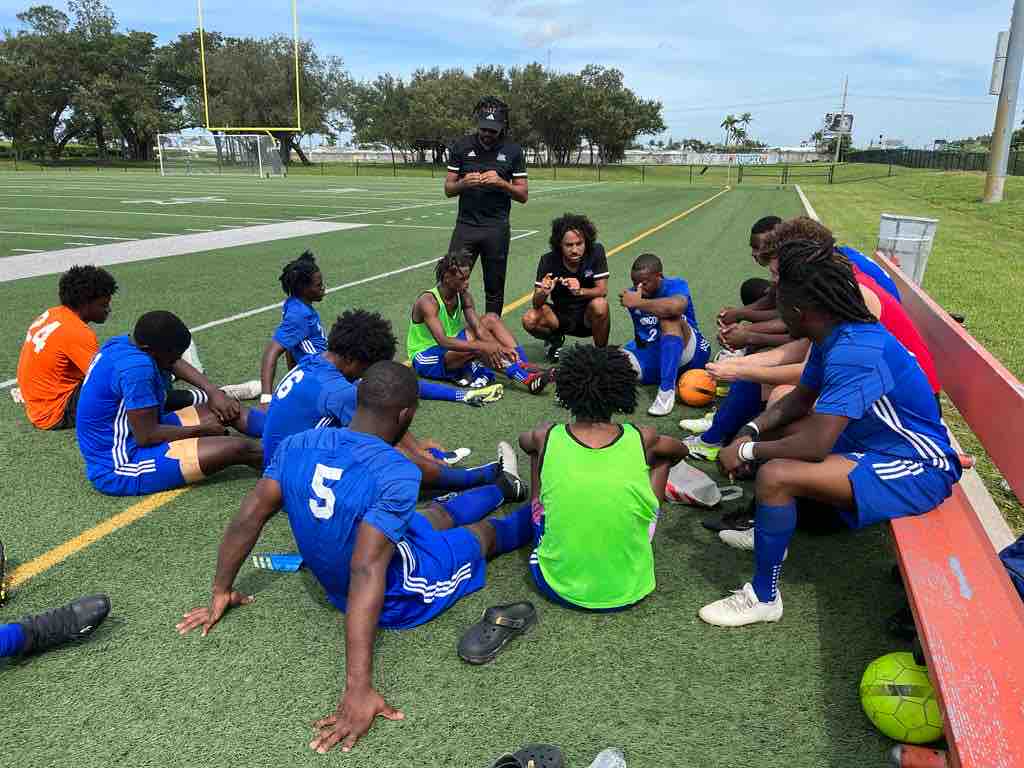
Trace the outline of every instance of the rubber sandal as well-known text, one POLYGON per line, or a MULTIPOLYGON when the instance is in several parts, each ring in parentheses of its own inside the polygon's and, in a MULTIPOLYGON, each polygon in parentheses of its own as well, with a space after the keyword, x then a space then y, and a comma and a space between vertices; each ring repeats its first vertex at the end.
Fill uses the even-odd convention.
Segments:
POLYGON ((480 621, 470 627, 461 638, 458 645, 458 655, 466 662, 476 665, 484 664, 492 661, 506 644, 513 638, 526 632, 537 620, 536 610, 530 601, 490 607, 486 609, 480 621))
POLYGON ((523 768, 563 768, 564 762, 562 752, 557 746, 541 744, 529 744, 524 746, 512 755, 523 768))

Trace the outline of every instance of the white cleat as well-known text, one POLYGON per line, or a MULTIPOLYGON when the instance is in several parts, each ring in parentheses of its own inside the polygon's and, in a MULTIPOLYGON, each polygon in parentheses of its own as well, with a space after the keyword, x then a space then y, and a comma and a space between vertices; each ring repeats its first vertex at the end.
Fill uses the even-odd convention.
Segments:
POLYGON ((473 453, 470 448, 460 447, 450 451, 445 452, 443 460, 447 465, 451 466, 456 465, 473 453))
POLYGON ((659 391, 657 396, 647 411, 649 415, 656 416, 665 416, 671 413, 675 404, 675 390, 668 390, 666 391, 659 391))
MULTIPOLYGON (((725 530, 719 531, 718 535, 721 541, 733 548, 746 551, 755 551, 755 527, 744 530, 725 530)), ((788 557, 788 548, 784 551, 783 560, 788 557)))
POLYGON ((699 434, 707 431, 711 429, 713 422, 715 411, 709 411, 703 417, 691 419, 682 419, 679 423, 679 427, 684 430, 692 433, 699 434))
POLYGON ((687 448, 690 456, 710 462, 715 462, 721 449, 720 445, 704 441, 700 435, 689 435, 682 441, 687 448))
POLYGON ((225 385, 220 388, 225 394, 240 401, 256 399, 260 397, 262 390, 261 384, 259 380, 251 380, 237 384, 225 385))
POLYGON ((13 387, 10 391, 11 399, 17 404, 24 404, 24 401, 22 393, 19 387, 13 387))
POLYGON ((721 349, 716 355, 713 362, 720 362, 739 358, 744 356, 748 353, 746 347, 734 350, 726 349, 721 349))
POLYGON ((775 600, 769 603, 760 602, 750 583, 745 583, 741 589, 733 591, 730 596, 709 604, 700 609, 699 616, 705 622, 716 626, 735 627, 764 622, 776 622, 781 619, 783 612, 781 593, 777 591, 775 600))
POLYGON ((516 452, 512 445, 505 441, 500 441, 497 447, 497 459, 503 471, 517 477, 519 476, 518 467, 518 457, 516 452))

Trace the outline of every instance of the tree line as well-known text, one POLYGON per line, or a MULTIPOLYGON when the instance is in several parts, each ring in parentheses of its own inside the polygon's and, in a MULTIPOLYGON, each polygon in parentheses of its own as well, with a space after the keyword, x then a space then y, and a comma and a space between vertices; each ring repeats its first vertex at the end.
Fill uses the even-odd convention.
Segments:
MULTIPOLYGON (((209 123, 204 105, 198 30, 161 45, 152 32, 119 29, 115 16, 103 0, 68 0, 67 13, 48 5, 33 6, 17 15, 24 28, 4 31, 0 46, 0 130, 11 142, 16 157, 59 160, 72 143, 93 146, 99 156, 150 161, 158 134, 211 125, 293 127, 296 119, 294 49, 291 37, 235 38, 211 30, 204 33, 209 123)), ((299 44, 301 131, 273 130, 286 163, 294 152, 306 163, 299 139, 315 133, 334 143, 338 134, 350 130, 358 143, 382 143, 408 158, 443 163, 449 142, 474 129, 473 106, 482 95, 495 94, 510 104, 510 135, 534 156, 547 163, 616 162, 642 136, 664 132, 661 102, 641 98, 625 85, 622 71, 591 64, 577 73, 553 72, 536 63, 521 67, 480 67, 469 74, 461 69, 420 69, 406 79, 385 73, 366 83, 353 80, 339 57, 320 54, 310 40, 299 44)))

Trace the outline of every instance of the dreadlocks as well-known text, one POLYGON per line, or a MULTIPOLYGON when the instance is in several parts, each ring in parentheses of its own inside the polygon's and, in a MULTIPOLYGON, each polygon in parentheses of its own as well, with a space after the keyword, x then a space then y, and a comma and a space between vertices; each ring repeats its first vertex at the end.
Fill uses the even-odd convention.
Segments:
POLYGON ((312 281, 314 274, 320 271, 312 251, 306 250, 296 259, 285 265, 279 278, 283 290, 287 296, 298 296, 312 281))
POLYGON ((625 354, 616 346, 602 348, 577 344, 562 351, 555 379, 556 385, 556 398, 579 420, 609 422, 614 413, 633 413, 637 405, 637 375, 625 354))
POLYGON ((779 249, 779 298, 781 302, 791 306, 812 305, 829 314, 841 322, 869 323, 878 321, 866 306, 848 260, 834 250, 834 242, 830 236, 825 244, 817 240, 798 239, 785 242, 779 249))
POLYGON ((552 252, 561 256, 561 242, 567 232, 573 231, 579 234, 584 241, 585 248, 584 253, 589 255, 597 236, 597 231, 595 226, 585 215, 566 213, 559 218, 553 220, 551 224, 551 232, 549 243, 552 252))
POLYGON ((445 274, 452 270, 466 268, 472 269, 475 262, 473 255, 467 249, 456 249, 450 251, 437 262, 435 269, 435 275, 437 283, 441 283, 445 274))

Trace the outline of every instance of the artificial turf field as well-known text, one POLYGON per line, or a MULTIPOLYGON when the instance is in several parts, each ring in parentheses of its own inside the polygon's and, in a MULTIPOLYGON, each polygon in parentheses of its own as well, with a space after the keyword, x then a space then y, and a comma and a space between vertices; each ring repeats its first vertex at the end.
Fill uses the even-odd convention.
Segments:
MULTIPOLYGON (((630 766, 882 766, 886 742, 861 714, 856 686, 867 662, 900 646, 884 632, 884 621, 900 604, 882 528, 828 536, 799 532, 783 574, 786 615, 780 624, 730 631, 703 625, 695 611, 750 578, 751 556, 724 546, 700 526, 701 511, 672 505, 655 538, 658 589, 636 609, 617 615, 588 615, 549 605, 532 590, 524 550, 492 562, 485 587, 424 628, 378 636, 375 670, 377 688, 407 715, 403 723, 379 721, 352 753, 317 756, 308 749, 311 721, 334 710, 344 676, 343 617, 329 605, 312 576, 266 573, 244 565, 236 586, 257 596, 254 605, 232 611, 208 637, 179 638, 173 627, 184 611, 206 602, 221 534, 256 477, 247 469, 230 470, 193 489, 143 501, 102 497, 88 486, 73 434, 35 432, 5 393, 0 399, 0 462, 4 477, 0 529, 11 567, 29 563, 127 509, 136 519, 17 586, 0 622, 98 590, 112 595, 113 614, 89 642, 18 662, 0 661, 3 714, 0 743, 4 764, 25 766, 210 765, 484 766, 496 755, 532 740, 560 744, 570 767, 586 767, 602 747, 624 746, 630 766), (454 653, 457 639, 488 605, 523 599, 537 604, 541 623, 484 668, 465 666, 454 653)), ((368 278, 437 257, 447 245, 456 203, 443 199, 440 180, 168 178, 137 174, 14 174, 0 175, 0 231, 50 234, 0 234, 0 271, 5 256, 107 237, 149 237, 258 221, 321 218, 374 226, 317 236, 111 266, 121 288, 100 338, 127 332, 141 311, 171 309, 195 327, 280 301, 279 267, 307 247, 315 251, 329 287, 365 281, 329 294, 318 308, 327 325, 344 307, 367 307, 387 315, 403 342, 410 303, 433 279, 428 265, 373 281, 368 278), (213 201, 165 205, 124 201, 175 199, 215 197, 213 201)), ((636 240, 611 257, 610 299, 626 286, 630 261, 645 250, 661 255, 669 272, 689 279, 701 325, 713 338, 714 314, 722 304, 736 304, 739 282, 755 273, 747 245, 750 223, 769 212, 785 217, 803 212, 793 189, 743 187, 730 190, 655 232, 634 239, 718 194, 721 187, 551 182, 534 182, 528 206, 514 206, 507 303, 530 291, 550 220, 568 210, 589 214, 608 250, 636 240)), ((545 419, 565 419, 550 394, 537 399, 508 385, 504 401, 483 409, 439 403, 423 403, 412 431, 475 451, 472 460, 490 461, 496 444, 545 419)), ((207 374, 223 383, 256 377, 261 350, 280 314, 270 310, 195 333, 207 374)), ((0 284, 0 381, 13 378, 24 330, 43 308, 56 304, 56 275, 0 284)), ((287 550, 293 547, 287 521, 280 515, 269 523, 256 550, 287 550)), ((613 314, 612 341, 625 342, 632 326, 620 308, 613 314)), ((683 408, 657 425, 674 436, 683 408)), ((644 413, 654 392, 647 391, 635 421, 654 422, 644 413)), ((506 321, 518 332, 522 307, 509 310, 506 321)), ((529 354, 540 356, 541 343, 522 338, 529 354)))

